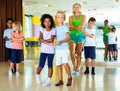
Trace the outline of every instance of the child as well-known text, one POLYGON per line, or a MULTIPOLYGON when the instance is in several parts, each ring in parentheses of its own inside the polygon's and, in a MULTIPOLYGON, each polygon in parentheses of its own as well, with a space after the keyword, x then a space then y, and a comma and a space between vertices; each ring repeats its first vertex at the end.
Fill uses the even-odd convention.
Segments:
POLYGON ((42 85, 45 86, 50 86, 52 74, 53 72, 53 65, 54 51, 54 46, 53 44, 55 36, 55 30, 53 29, 54 25, 54 22, 52 16, 48 14, 44 14, 43 16, 42 14, 41 21, 41 25, 44 29, 43 28, 40 32, 40 35, 38 40, 42 43, 41 46, 41 52, 40 56, 39 65, 37 69, 36 75, 36 79, 37 83, 41 84, 39 83, 41 83, 39 78, 39 74, 40 74, 45 64, 46 58, 48 62, 48 70, 49 68, 48 72, 48 76, 47 81, 42 85))
POLYGON ((94 36, 95 36, 95 29, 93 28, 95 24, 96 20, 95 18, 91 17, 88 22, 88 25, 85 30, 86 34, 84 35, 87 35, 85 40, 84 47, 85 61, 86 69, 84 73, 85 74, 89 74, 89 59, 91 59, 92 63, 92 70, 91 74, 94 75, 95 75, 95 71, 93 70, 95 70, 95 66, 96 52, 96 48, 94 36))
POLYGON ((55 29, 56 31, 56 53, 55 51, 56 55, 56 63, 58 71, 59 82, 56 84, 55 85, 55 86, 59 86, 63 85, 63 80, 62 71, 62 67, 63 65, 68 75, 68 81, 66 85, 67 86, 71 86, 72 82, 72 78, 70 68, 68 62, 69 64, 69 50, 68 45, 67 41, 68 42, 70 38, 69 35, 69 31, 67 26, 65 24, 64 26, 65 17, 65 13, 62 11, 58 11, 56 15, 56 19, 58 23, 58 27, 57 25, 55 29))
POLYGON ((82 15, 81 10, 81 5, 79 3, 75 3, 73 6, 73 14, 75 14, 69 17, 70 31, 70 54, 73 65, 73 70, 72 74, 74 75, 78 74, 77 75, 81 74, 79 73, 79 69, 81 62, 81 58, 82 50, 85 39, 85 37, 83 33, 82 32, 83 27, 85 23, 86 17, 85 15, 82 15), (76 52, 76 57, 75 55, 76 52))
POLYGON ((117 36, 115 32, 116 30, 115 26, 114 28, 112 28, 111 32, 107 34, 108 38, 108 45, 109 57, 109 61, 113 60, 111 59, 114 58, 115 62, 117 60, 116 55, 117 57, 117 51, 116 53, 117 49, 117 45, 116 47, 117 41, 117 36))
POLYGON ((12 74, 11 70, 13 69, 15 63, 16 65, 16 77, 18 77, 20 75, 19 70, 19 66, 21 58, 22 53, 23 45, 24 36, 23 36, 21 24, 18 22, 13 22, 13 30, 15 30, 11 33, 12 39, 11 38, 12 44, 12 61, 10 65, 9 71, 9 75, 11 78, 12 74))
POLYGON ((108 36, 105 36, 110 32, 111 26, 108 26, 109 21, 107 20, 104 21, 103 32, 103 40, 105 47, 105 48, 104 60, 107 60, 108 52, 108 36))
POLYGON ((10 66, 11 60, 11 52, 12 48, 11 50, 12 44, 10 40, 11 40, 11 32, 13 32, 12 26, 13 20, 12 18, 8 18, 6 22, 7 22, 7 29, 4 30, 4 34, 3 37, 5 40, 6 54, 6 58, 10 66))

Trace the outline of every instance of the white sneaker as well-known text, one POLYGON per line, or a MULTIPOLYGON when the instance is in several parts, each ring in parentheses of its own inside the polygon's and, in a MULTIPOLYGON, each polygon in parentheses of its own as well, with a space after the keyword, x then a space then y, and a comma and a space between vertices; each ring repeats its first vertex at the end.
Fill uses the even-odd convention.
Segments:
POLYGON ((36 74, 36 80, 37 84, 41 84, 41 82, 39 78, 39 76, 40 75, 36 74))
POLYGON ((12 71, 9 70, 8 74, 10 78, 11 76, 12 78, 12 71))
POLYGON ((20 73, 18 72, 16 72, 16 77, 20 76, 20 73))
POLYGON ((51 81, 47 81, 42 85, 46 87, 50 86, 51 83, 49 82, 51 81))

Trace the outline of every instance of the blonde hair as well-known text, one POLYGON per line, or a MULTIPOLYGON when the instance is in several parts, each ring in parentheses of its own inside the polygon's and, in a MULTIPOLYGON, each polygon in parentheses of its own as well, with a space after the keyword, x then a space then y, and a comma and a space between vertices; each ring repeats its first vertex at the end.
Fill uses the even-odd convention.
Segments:
POLYGON ((13 22, 13 23, 17 28, 19 31, 20 33, 22 31, 22 27, 20 22, 13 22))
MULTIPOLYGON (((80 9, 81 7, 80 3, 75 3, 74 2, 73 7, 76 5, 79 5, 80 9)), ((74 10, 73 13, 74 14, 75 14, 74 10)), ((80 12, 81 14, 81 11, 80 12)))
POLYGON ((64 11, 58 11, 56 14, 56 18, 58 14, 63 14, 64 15, 64 19, 66 19, 66 16, 64 11))

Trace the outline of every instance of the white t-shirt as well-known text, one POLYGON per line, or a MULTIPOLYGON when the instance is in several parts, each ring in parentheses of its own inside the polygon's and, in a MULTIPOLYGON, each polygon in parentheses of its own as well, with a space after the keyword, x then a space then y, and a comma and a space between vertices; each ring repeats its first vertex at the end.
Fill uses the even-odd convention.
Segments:
MULTIPOLYGON (((43 53, 54 54, 55 50, 54 51, 54 46, 45 44, 43 43, 41 43, 41 52, 43 53)), ((53 35, 55 35, 55 30, 53 29, 50 31, 46 31, 46 29, 41 29, 43 30, 39 30, 43 33, 43 39, 46 40, 50 39, 52 36, 53 35)))
MULTIPOLYGON (((4 33, 3 38, 7 37, 7 38, 11 39, 11 34, 13 31, 13 29, 8 29, 4 30, 4 33)), ((8 41, 5 42, 5 44, 6 48, 10 48, 10 50, 12 46, 12 42, 8 40, 8 41)))
POLYGON ((116 41, 117 35, 113 32, 111 32, 107 34, 108 38, 108 44, 116 44, 118 42, 116 41))
POLYGON ((86 46, 90 47, 88 46, 94 46, 95 47, 96 46, 95 42, 95 30, 94 28, 92 29, 85 28, 85 31, 90 34, 93 34, 94 36, 93 38, 91 38, 87 36, 86 37, 84 45, 84 46, 88 47, 86 46))

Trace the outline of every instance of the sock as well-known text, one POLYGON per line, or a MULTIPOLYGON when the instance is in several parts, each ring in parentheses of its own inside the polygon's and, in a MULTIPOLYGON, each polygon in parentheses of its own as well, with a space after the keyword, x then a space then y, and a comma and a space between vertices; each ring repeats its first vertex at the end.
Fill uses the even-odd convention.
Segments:
POLYGON ((95 67, 92 67, 92 72, 94 72, 95 67))
POLYGON ((51 80, 52 79, 48 77, 47 80, 47 82, 50 82, 51 80))
POLYGON ((85 67, 87 68, 85 69, 89 71, 89 67, 85 67))

